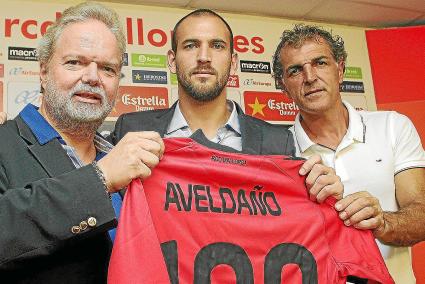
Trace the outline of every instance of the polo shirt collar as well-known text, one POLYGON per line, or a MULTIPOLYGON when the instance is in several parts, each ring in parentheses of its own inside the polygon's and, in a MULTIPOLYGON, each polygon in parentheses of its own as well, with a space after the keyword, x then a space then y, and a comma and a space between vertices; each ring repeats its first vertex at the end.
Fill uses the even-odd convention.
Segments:
POLYGON ((38 111, 38 107, 37 107, 32 104, 27 104, 24 108, 20 113, 20 116, 28 126, 36 138, 39 144, 43 145, 54 139, 61 138, 59 134, 47 121, 38 111))
POLYGON ((343 103, 347 109, 348 110, 349 118, 349 124, 347 132, 345 136, 348 139, 350 139, 363 143, 365 142, 365 137, 366 127, 363 121, 363 119, 359 112, 347 102, 343 100, 343 103))
MULTIPOLYGON (((172 118, 167 131, 167 135, 168 135, 180 129, 190 128, 179 107, 179 103, 178 101, 172 118)), ((231 129, 239 134, 241 134, 240 126, 239 122, 238 115, 235 104, 233 101, 228 100, 227 103, 228 108, 231 109, 231 113, 229 118, 225 125, 226 127, 231 128, 231 129)))
POLYGON ((294 135, 295 133, 297 143, 301 153, 305 152, 306 150, 315 144, 308 136, 301 125, 300 117, 300 113, 299 112, 296 116, 295 120, 294 129, 294 135))
MULTIPOLYGON (((365 142, 365 137, 366 127, 364 123, 361 115, 347 102, 343 100, 343 105, 347 108, 349 117, 349 124, 346 135, 344 136, 343 141, 354 140, 363 143, 365 142)), ((294 135, 295 133, 297 143, 299 147, 301 153, 305 152, 309 148, 316 144, 308 137, 308 136, 301 125, 300 118, 300 113, 298 113, 295 119, 294 130, 294 135)))

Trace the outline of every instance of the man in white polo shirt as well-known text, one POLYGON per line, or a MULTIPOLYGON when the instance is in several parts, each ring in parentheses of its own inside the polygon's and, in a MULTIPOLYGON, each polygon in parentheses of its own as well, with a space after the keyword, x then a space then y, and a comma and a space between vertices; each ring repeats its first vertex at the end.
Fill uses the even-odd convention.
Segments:
POLYGON ((336 208, 347 226, 353 226, 360 229, 372 229, 391 273, 397 283, 414 283, 411 262, 407 247, 425 239, 425 153, 418 134, 411 121, 403 115, 393 112, 359 112, 346 102, 342 101, 340 91, 347 56, 342 39, 314 26, 297 25, 291 30, 285 30, 274 56, 273 68, 275 78, 287 95, 295 101, 301 110, 291 130, 294 135, 297 155, 308 157, 314 154, 320 154, 325 164, 334 168, 344 184, 345 197, 336 204, 336 208))

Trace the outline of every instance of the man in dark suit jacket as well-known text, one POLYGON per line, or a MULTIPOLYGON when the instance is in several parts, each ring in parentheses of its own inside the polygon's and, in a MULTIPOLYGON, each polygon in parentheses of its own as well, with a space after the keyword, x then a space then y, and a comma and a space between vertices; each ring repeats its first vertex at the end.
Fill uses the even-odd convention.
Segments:
MULTIPOLYGON (((286 127, 279 125, 274 125, 244 114, 241 108, 235 103, 237 118, 240 126, 241 148, 241 152, 249 154, 259 154, 263 155, 272 154, 281 154, 294 156, 294 146, 291 133, 288 133, 286 127)), ((113 138, 115 143, 119 141, 126 133, 136 131, 156 131, 163 137, 173 137, 169 127, 173 119, 177 104, 176 102, 171 108, 163 110, 159 110, 129 113, 120 116, 116 123, 113 138)))
POLYGON ((228 146, 249 154, 278 154, 295 155, 295 149, 291 133, 283 125, 272 125, 261 120, 245 115, 239 106, 235 103, 227 100, 225 87, 230 74, 236 71, 238 58, 233 49, 233 34, 231 28, 221 16, 210 10, 201 9, 190 13, 181 19, 176 25, 173 31, 172 48, 168 53, 168 64, 172 73, 177 73, 179 101, 169 109, 126 114, 122 115, 117 121, 115 130, 112 136, 115 143, 121 139, 125 133, 132 131, 150 130, 159 132, 162 137, 188 137, 199 128, 211 141, 228 146))
POLYGON ((125 137, 114 148, 95 132, 110 111, 116 96, 125 45, 125 39, 116 13, 100 4, 84 3, 65 10, 58 22, 50 27, 39 47, 40 75, 43 93, 40 109, 30 104, 13 120, 0 127, 0 269, 1 281, 7 283, 106 283, 107 268, 112 244, 108 231, 116 225, 116 215, 109 196, 129 183, 134 178, 145 178, 158 162, 163 150, 162 140, 157 133, 133 133, 125 137))
MULTIPOLYGON (((178 84, 178 102, 169 109, 124 114, 118 118, 111 140, 116 144, 127 132, 138 131, 157 131, 163 137, 189 137, 196 131, 201 130, 210 141, 227 146, 248 154, 273 154, 294 155, 295 148, 291 133, 283 125, 273 125, 252 117, 245 115, 239 106, 234 102, 227 100, 225 87, 230 74, 236 71, 238 58, 233 49, 233 34, 231 28, 221 16, 211 10, 199 9, 188 14, 178 21, 173 30, 172 48, 168 53, 168 64, 171 72, 177 74, 178 84)), ((306 180, 312 199, 321 202, 329 195, 341 196, 343 189, 339 179, 330 168, 319 165, 320 157, 316 156, 309 159, 304 165, 300 173, 307 176, 306 180)))

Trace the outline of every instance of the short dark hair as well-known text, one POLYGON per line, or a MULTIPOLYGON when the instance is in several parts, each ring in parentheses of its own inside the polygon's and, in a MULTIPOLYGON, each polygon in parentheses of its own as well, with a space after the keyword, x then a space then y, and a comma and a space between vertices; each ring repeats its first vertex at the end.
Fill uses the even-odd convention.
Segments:
POLYGON ((230 48, 232 55, 233 53, 233 45, 234 47, 233 40, 233 34, 232 30, 229 25, 225 20, 223 20, 225 19, 215 12, 209 9, 198 9, 194 11, 193 11, 186 15, 177 22, 173 30, 172 37, 172 49, 176 54, 177 50, 177 36, 176 36, 178 28, 183 21, 188 18, 192 16, 203 16, 207 15, 219 18, 225 25, 227 28, 229 32, 230 38, 230 48))
POLYGON ((345 62, 347 57, 347 53, 344 47, 344 40, 340 36, 336 35, 332 35, 332 33, 327 31, 320 27, 311 25, 300 24, 296 24, 292 30, 284 30, 281 37, 280 41, 277 47, 273 57, 273 76, 275 80, 279 80, 283 78, 284 70, 281 61, 281 51, 285 46, 300 47, 305 41, 313 39, 315 40, 322 39, 326 41, 330 48, 332 52, 334 59, 338 62, 342 61, 345 62))

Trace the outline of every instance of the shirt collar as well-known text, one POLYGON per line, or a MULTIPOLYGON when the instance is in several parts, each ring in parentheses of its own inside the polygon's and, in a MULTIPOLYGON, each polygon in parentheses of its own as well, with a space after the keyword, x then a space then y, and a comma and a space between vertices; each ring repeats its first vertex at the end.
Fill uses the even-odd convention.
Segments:
MULTIPOLYGON (((168 135, 180 129, 190 128, 179 107, 179 103, 178 101, 174 112, 174 113, 167 131, 167 135, 168 135)), ((236 109, 235 103, 232 101, 228 100, 227 102, 227 106, 230 111, 231 109, 231 113, 229 118, 225 125, 225 127, 231 128, 231 129, 239 134, 241 134, 240 127, 237 110, 236 109)))
MULTIPOLYGON (((347 109, 349 117, 349 123, 346 135, 344 136, 343 140, 355 140, 364 143, 365 141, 365 137, 366 127, 363 121, 363 119, 359 112, 354 109, 348 102, 344 101, 342 102, 347 109)), ((295 119, 294 127, 294 131, 296 138, 297 143, 299 147, 301 153, 305 152, 309 148, 315 144, 308 136, 301 125, 300 118, 300 113, 298 113, 295 119)))
POLYGON ((59 134, 47 121, 38 111, 38 108, 32 104, 27 104, 24 109, 20 112, 20 116, 28 126, 40 144, 43 145, 52 140, 57 138, 61 138, 59 134))
POLYGON ((346 138, 358 141, 364 143, 365 141, 365 137, 366 127, 363 121, 363 119, 359 112, 347 102, 343 100, 343 103, 347 109, 348 110, 349 118, 349 124, 346 136, 346 138))
POLYGON ((229 118, 225 125, 227 126, 225 127, 229 127, 234 131, 241 135, 240 125, 238 115, 234 101, 227 100, 227 105, 230 111, 231 109, 231 113, 229 118))
POLYGON ((189 128, 188 124, 183 115, 181 112, 179 105, 179 102, 177 102, 173 116, 171 120, 167 131, 167 135, 168 135, 180 129, 182 129, 189 128))
POLYGON ((316 143, 312 142, 306 133, 301 125, 300 114, 299 112, 296 116, 294 126, 294 132, 296 140, 297 143, 301 153, 305 152, 306 150, 315 144, 316 143))
POLYGON ((97 153, 96 160, 100 159, 112 150, 114 146, 105 139, 100 133, 96 133, 94 139, 94 145, 97 151, 97 153))

